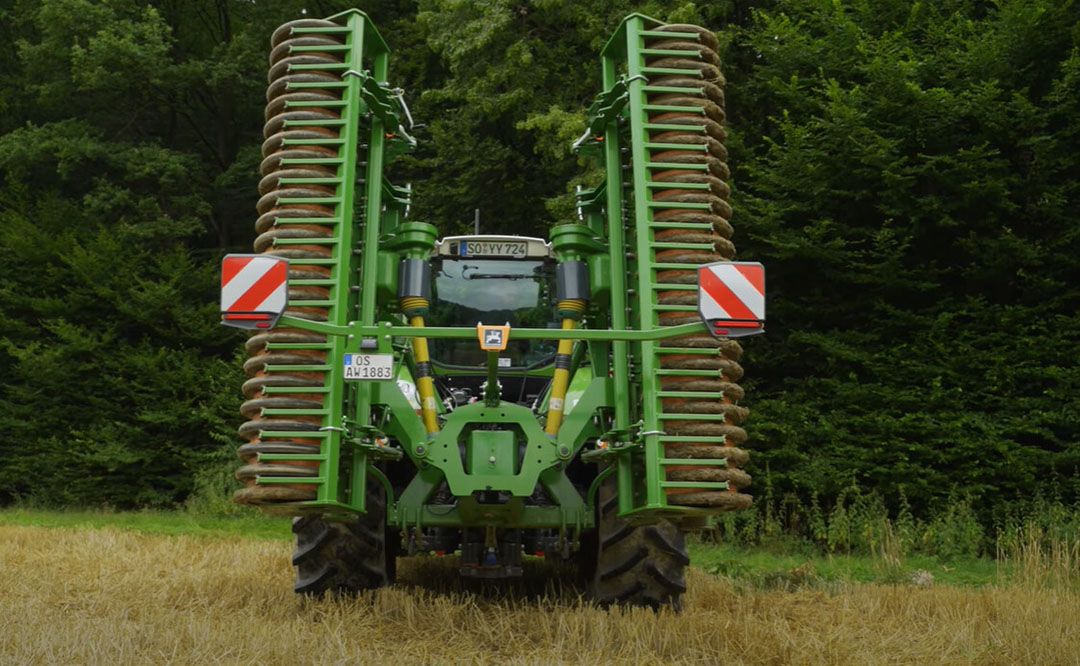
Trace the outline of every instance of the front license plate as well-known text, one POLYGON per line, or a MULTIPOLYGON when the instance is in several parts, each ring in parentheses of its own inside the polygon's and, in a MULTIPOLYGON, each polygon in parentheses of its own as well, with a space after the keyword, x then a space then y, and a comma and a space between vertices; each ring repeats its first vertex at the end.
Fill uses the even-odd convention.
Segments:
POLYGON ((393 369, 393 354, 344 354, 344 379, 349 380, 394 380, 393 369))
POLYGON ((517 258, 525 258, 527 254, 527 246, 526 242, 479 241, 463 242, 460 257, 497 256, 517 258))

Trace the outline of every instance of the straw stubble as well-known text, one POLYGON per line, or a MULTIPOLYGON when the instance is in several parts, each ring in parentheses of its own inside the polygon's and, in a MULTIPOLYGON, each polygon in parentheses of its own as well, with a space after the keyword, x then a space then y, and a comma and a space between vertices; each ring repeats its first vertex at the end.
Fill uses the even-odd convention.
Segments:
POLYGON ((307 600, 293 596, 288 542, 147 535, 110 529, 66 529, 0 526, 0 663, 5 664, 565 664, 946 664, 1077 663, 1080 645, 1075 619, 1080 616, 1080 596, 1065 589, 928 587, 861 585, 791 591, 738 590, 728 581, 691 569, 682 615, 637 609, 606 611, 592 607, 542 563, 530 563, 529 583, 505 591, 465 589, 453 574, 453 559, 401 560, 399 585, 362 598, 307 600))

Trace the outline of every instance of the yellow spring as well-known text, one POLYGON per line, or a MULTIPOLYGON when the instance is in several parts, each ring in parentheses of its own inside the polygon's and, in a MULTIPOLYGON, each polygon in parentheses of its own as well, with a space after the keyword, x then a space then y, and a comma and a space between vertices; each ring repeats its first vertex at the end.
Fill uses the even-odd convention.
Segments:
POLYGON ((560 301, 557 305, 557 310, 576 313, 580 315, 585 312, 586 306, 586 301, 579 299, 569 299, 560 301))
POLYGON ((429 308, 429 300, 419 297, 408 297, 406 298, 402 298, 399 303, 401 311, 407 315, 412 311, 429 308))

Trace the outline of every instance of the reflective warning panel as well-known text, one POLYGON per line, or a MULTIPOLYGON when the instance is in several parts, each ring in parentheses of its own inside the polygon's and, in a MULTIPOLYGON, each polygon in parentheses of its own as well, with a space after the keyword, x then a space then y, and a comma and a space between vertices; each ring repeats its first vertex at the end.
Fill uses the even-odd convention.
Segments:
POLYGON ((224 257, 222 265, 221 294, 221 312, 223 325, 249 329, 269 329, 274 327, 287 306, 287 288, 288 260, 278 257, 254 254, 232 254, 224 257))
POLYGON ((765 311, 765 273, 763 264, 755 262, 720 262, 699 266, 698 310, 713 337, 738 337, 752 335, 764 332, 765 311))

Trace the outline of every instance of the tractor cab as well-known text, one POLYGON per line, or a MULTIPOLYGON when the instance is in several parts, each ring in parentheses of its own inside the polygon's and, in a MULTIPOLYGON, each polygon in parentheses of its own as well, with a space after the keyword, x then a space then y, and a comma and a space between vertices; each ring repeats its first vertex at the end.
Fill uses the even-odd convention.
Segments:
MULTIPOLYGON (((509 236, 476 235, 448 237, 438 243, 431 256, 432 276, 432 297, 426 325, 474 328, 482 324, 510 327, 511 334, 497 361, 503 400, 525 405, 533 405, 550 380, 557 346, 554 340, 514 340, 513 328, 558 328, 553 305, 555 261, 546 242, 537 238, 509 236)), ((481 395, 487 375, 487 355, 476 339, 442 338, 430 340, 432 363, 436 385, 454 406, 473 402, 481 395)))

